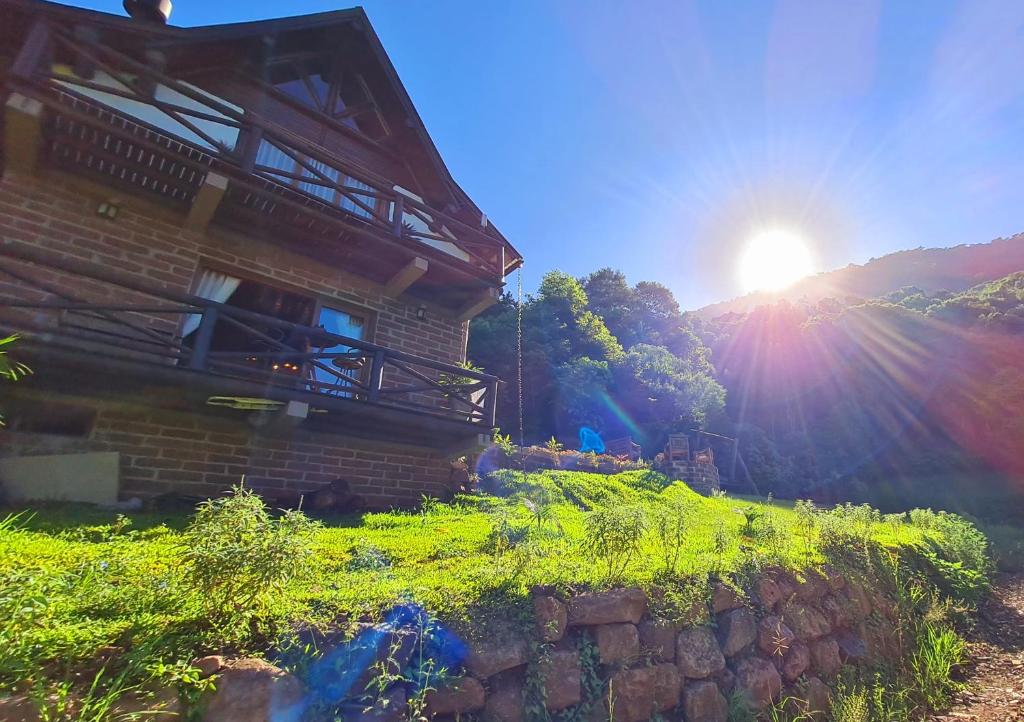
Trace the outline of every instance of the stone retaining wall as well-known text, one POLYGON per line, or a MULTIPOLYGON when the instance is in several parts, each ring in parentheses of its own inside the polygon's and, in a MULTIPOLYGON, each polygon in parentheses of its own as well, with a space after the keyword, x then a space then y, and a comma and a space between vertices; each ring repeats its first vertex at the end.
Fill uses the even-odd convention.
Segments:
MULTIPOLYGON (((533 595, 534 630, 451 645, 453 677, 425 694, 423 714, 435 720, 473 719, 500 722, 525 722, 576 706, 580 719, 637 722, 653 718, 691 722, 727 722, 728 695, 743 694, 756 711, 786 697, 812 718, 823 719, 829 703, 828 683, 843 665, 897 655, 894 604, 865 584, 829 570, 799 577, 779 570, 761 575, 745 594, 717 582, 708 599, 696 601, 677 621, 667 621, 652 613, 652 608, 664 608, 662 593, 630 588, 565 597, 543 589, 533 595)), ((347 659, 385 661, 359 670, 360 681, 349 686, 353 696, 340 701, 345 720, 404 720, 413 690, 404 682, 368 686, 376 692, 357 700, 376 669, 404 667, 414 656, 416 633, 407 628, 368 625, 363 634, 338 646, 347 659)), ((311 694, 289 681, 289 700, 275 702, 308 713, 311 694)), ((244 697, 232 683, 232 664, 227 665, 213 700, 244 697)), ((345 669, 329 645, 320 645, 333 670, 345 669)), ((281 671, 266 664, 279 677, 281 671)))

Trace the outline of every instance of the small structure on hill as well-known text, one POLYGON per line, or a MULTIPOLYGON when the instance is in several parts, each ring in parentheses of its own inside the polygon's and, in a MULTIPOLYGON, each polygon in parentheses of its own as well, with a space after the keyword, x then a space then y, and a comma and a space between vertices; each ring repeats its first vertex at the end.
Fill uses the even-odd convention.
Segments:
POLYGON ((672 480, 681 480, 697 492, 707 495, 720 489, 719 469, 714 465, 714 454, 710 447, 691 451, 688 434, 670 434, 664 452, 664 471, 672 480))

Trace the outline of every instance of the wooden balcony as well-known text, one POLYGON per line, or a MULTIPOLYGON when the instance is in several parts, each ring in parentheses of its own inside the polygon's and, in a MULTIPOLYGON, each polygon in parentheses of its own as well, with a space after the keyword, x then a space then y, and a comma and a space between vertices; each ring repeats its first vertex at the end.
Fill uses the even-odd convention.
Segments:
POLYGON ((487 221, 474 224, 430 206, 384 179, 263 119, 259 115, 160 72, 130 56, 61 27, 38 20, 4 81, 8 93, 5 111, 5 164, 24 171, 43 163, 145 196, 181 211, 184 224, 199 230, 212 223, 251 234, 260 233, 331 264, 342 265, 386 286, 393 295, 407 291, 451 308, 457 317, 468 318, 494 297, 506 274, 522 263, 519 255, 487 221), (267 157, 288 159, 289 171, 266 161, 267 157))
POLYGON ((18 353, 36 372, 22 384, 65 393, 106 396, 153 405, 246 418, 255 423, 289 423, 354 436, 414 444, 452 451, 464 448, 494 426, 498 378, 396 350, 193 296, 170 292, 105 268, 34 249, 0 247, 0 334, 19 334, 18 353), (230 329, 231 344, 217 343, 228 336, 223 330, 230 329))

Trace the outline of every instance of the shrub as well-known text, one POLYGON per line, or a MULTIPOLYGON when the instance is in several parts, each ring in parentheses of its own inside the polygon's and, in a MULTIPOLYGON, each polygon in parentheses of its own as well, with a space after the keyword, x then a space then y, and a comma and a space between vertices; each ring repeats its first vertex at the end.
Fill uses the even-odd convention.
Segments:
POLYGON ((628 505, 598 509, 587 514, 585 522, 585 544, 605 561, 607 576, 610 580, 618 579, 623 573, 637 550, 647 526, 646 514, 642 508, 628 505))
POLYGON ((669 574, 675 574, 682 551, 692 509, 691 505, 687 500, 675 498, 657 510, 654 519, 654 525, 661 547, 664 566, 664 571, 669 574))
POLYGON ((202 502, 184 534, 184 556, 187 566, 187 582, 203 595, 209 609, 218 615, 240 612, 264 600, 268 593, 279 588, 302 571, 312 553, 313 534, 319 525, 309 519, 300 511, 285 511, 278 518, 271 517, 260 496, 237 485, 228 496, 202 502))

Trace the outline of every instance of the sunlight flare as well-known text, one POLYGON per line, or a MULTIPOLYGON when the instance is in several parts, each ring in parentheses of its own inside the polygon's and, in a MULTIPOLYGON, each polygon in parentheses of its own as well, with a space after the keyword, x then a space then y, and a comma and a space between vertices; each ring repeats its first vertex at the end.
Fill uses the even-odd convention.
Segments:
POLYGON ((738 270, 739 280, 744 292, 780 290, 813 273, 816 268, 810 246, 799 234, 783 229, 762 230, 753 235, 747 244, 740 258, 738 270))

